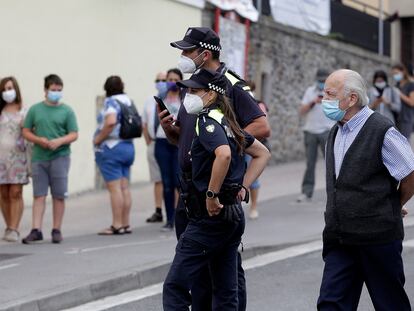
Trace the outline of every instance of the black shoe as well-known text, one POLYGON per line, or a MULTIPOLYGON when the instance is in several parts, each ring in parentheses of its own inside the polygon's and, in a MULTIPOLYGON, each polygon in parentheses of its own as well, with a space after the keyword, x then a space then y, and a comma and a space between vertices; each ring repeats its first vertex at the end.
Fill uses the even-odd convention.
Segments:
POLYGON ((61 232, 59 229, 53 229, 51 233, 52 239, 52 243, 58 244, 59 243, 63 240, 61 232))
POLYGON ((30 233, 26 238, 22 239, 22 243, 25 244, 30 244, 39 242, 43 241, 43 236, 41 231, 37 229, 32 229, 30 233))
POLYGON ((157 207, 156 212, 154 212, 152 216, 147 219, 146 222, 151 223, 161 222, 163 221, 163 217, 160 209, 159 211, 157 207))

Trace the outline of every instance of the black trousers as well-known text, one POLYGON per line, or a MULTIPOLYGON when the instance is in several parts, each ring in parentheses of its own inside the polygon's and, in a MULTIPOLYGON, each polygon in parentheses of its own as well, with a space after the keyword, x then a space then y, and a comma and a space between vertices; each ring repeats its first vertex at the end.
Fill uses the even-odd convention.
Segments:
MULTIPOLYGON (((193 286, 191 291, 192 295, 192 311, 212 311, 212 286, 210 272, 208 268, 205 268, 200 271, 198 278, 194 281, 193 286)), ((237 275, 238 297, 238 311, 245 311, 247 306, 246 282, 245 275, 242 265, 242 260, 239 251, 237 254, 237 275)), ((175 222, 175 226, 178 241, 186 229, 189 222, 184 205, 180 198, 176 209, 175 222)))
MULTIPOLYGON (((165 311, 188 311, 188 307, 192 304, 192 311, 195 305, 202 310, 207 310, 198 299, 202 298, 214 311, 239 311, 238 292, 238 273, 237 265, 238 261, 237 250, 245 227, 244 214, 238 222, 227 222, 219 216, 213 217, 204 217, 190 221, 180 238, 176 248, 176 253, 169 272, 164 283, 163 292, 163 306, 165 311), (195 296, 194 285, 200 285, 200 274, 205 270, 209 271, 208 279, 210 291, 209 296, 201 297, 195 296), (190 289, 193 297, 189 296, 190 289)), ((241 206, 239 206, 240 212, 242 213, 241 206)))
POLYGON ((396 240, 391 243, 379 245, 356 246, 344 245, 338 245, 324 246, 323 255, 323 259, 325 263, 322 282, 317 306, 319 310, 324 311, 357 310, 363 284, 365 283, 376 311, 407 311, 411 310, 410 302, 404 289, 405 280, 402 257, 402 240, 396 240))

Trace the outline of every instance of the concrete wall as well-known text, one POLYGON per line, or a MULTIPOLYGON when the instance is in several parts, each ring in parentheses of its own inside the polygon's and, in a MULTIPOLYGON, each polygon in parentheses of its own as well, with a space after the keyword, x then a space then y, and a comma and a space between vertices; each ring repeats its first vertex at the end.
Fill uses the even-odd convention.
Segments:
POLYGON ((315 83, 315 74, 318 67, 330 69, 349 68, 357 71, 371 83, 373 72, 378 69, 389 69, 389 59, 353 46, 311 33, 306 32, 281 25, 276 23, 269 18, 262 18, 260 22, 251 27, 251 45, 249 57, 249 77, 255 80, 257 85, 256 92, 268 105, 270 109, 269 119, 273 133, 271 140, 273 152, 273 162, 285 162, 303 158, 304 154, 303 137, 298 110, 302 97, 307 87, 315 83))
MULTIPOLYGON (((78 192, 94 188, 95 178, 94 158, 91 141, 96 124, 95 101, 97 96, 103 94, 103 84, 108 75, 117 74, 123 78, 127 92, 142 111, 143 102, 149 96, 155 93, 153 80, 156 72, 176 66, 180 52, 170 47, 169 42, 182 38, 188 26, 201 26, 201 10, 175 1, 165 0, 138 1, 134 0, 41 0, 35 1, 25 0, 1 1, 0 8, 0 23, 2 31, 2 47, 0 51, 0 76, 14 75, 18 79, 23 95, 24 103, 27 107, 43 99, 43 78, 50 73, 58 73, 64 80, 64 100, 75 109, 80 128, 80 136, 78 141, 73 144, 72 162, 70 174, 70 193, 78 192)), ((144 142, 141 138, 136 144, 136 157, 132 177, 133 181, 148 180, 148 174, 144 142)), ((30 187, 26 187, 25 198, 31 197, 30 187)))

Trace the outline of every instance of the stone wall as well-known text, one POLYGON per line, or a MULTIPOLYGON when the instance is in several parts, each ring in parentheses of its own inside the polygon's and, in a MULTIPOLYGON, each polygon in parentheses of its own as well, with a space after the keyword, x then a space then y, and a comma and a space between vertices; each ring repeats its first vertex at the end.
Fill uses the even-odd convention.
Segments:
POLYGON ((261 17, 260 22, 251 25, 248 77, 256 82, 256 94, 266 102, 270 110, 269 119, 272 129, 271 143, 273 154, 272 159, 273 163, 287 162, 304 158, 303 135, 301 128, 301 121, 298 114, 298 110, 303 94, 307 87, 314 83, 317 68, 324 68, 331 70, 342 68, 348 68, 358 71, 370 84, 374 70, 380 69, 389 70, 390 66, 389 59, 342 42, 275 23, 271 18, 261 17))

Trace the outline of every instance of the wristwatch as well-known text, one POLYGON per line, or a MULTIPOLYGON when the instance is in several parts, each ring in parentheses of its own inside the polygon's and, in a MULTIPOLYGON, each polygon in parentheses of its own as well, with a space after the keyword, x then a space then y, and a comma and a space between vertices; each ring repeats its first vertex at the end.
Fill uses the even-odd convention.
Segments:
POLYGON ((211 199, 218 197, 218 193, 215 192, 211 190, 207 190, 206 193, 206 198, 211 199))

